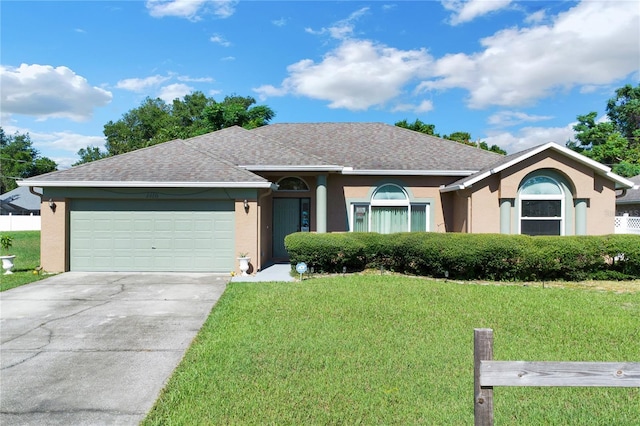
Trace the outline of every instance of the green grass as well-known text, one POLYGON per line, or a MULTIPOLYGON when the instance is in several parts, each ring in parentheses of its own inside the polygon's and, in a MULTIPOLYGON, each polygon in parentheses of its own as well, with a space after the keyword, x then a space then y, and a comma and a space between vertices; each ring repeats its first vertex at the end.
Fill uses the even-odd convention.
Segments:
MULTIPOLYGON (((464 285, 397 276, 370 275, 311 279, 296 283, 231 283, 221 298, 143 424, 267 424, 290 425, 364 424, 369 425, 464 425, 473 424, 473 328, 494 328, 494 359, 507 360, 606 361, 640 361, 640 292, 625 293, 533 286, 464 285)), ((498 388, 494 391, 496 424, 612 425, 640 425, 640 388, 498 388)))
MULTIPOLYGON (((0 291, 3 291, 45 278, 48 276, 41 273, 34 274, 33 272, 40 264, 40 231, 16 231, 8 232, 2 231, 0 235, 10 235, 13 239, 13 243, 9 254, 17 255, 14 261, 13 275, 3 275, 4 270, 0 270, 0 291)), ((8 253, 1 253, 4 255, 8 253)))

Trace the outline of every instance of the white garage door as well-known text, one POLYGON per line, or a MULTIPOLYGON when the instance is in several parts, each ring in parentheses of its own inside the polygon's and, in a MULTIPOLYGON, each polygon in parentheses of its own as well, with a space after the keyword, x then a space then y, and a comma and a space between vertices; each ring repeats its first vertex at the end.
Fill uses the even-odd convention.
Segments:
POLYGON ((75 271, 131 271, 228 272, 234 269, 234 206, 232 201, 210 201, 78 200, 72 200, 70 216, 70 270, 75 271))

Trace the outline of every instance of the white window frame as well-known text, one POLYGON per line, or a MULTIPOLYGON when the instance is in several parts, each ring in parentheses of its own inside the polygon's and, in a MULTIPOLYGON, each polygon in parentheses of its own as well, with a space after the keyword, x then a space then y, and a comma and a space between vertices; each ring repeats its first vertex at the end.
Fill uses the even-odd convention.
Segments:
POLYGON ((390 183, 379 185, 373 192, 369 201, 359 202, 352 202, 350 208, 350 221, 349 226, 350 232, 354 232, 356 217, 356 207, 365 207, 367 210, 367 232, 371 232, 372 208, 379 207, 405 207, 407 210, 407 222, 403 232, 410 232, 411 228, 412 211, 412 207, 417 206, 425 206, 425 232, 430 232, 430 227, 431 203, 427 202, 418 202, 412 203, 408 194, 404 188, 396 184, 390 183), (379 190, 387 186, 393 186, 401 190, 404 195, 404 200, 379 200, 374 199, 379 190))
POLYGON ((522 224, 523 220, 531 220, 542 221, 546 220, 553 221, 560 221, 560 235, 565 236, 565 219, 566 214, 565 209, 565 193, 561 184, 555 179, 547 175, 537 175, 529 178, 525 181, 519 192, 519 206, 518 229, 518 234, 522 234, 522 224), (561 216, 547 217, 523 217, 523 201, 534 201, 536 200, 549 201, 560 201, 560 212, 561 216), (537 177, 543 177, 552 181, 560 190, 560 194, 526 194, 522 193, 522 190, 525 186, 526 182, 537 177))

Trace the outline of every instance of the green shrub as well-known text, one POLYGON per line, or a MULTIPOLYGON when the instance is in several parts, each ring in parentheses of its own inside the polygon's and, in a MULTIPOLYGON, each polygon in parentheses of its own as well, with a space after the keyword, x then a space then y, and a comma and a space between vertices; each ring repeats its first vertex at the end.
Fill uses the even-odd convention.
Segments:
POLYGON ((365 233, 332 233, 328 234, 296 233, 286 237, 285 242, 292 264, 303 261, 319 272, 361 271, 368 268, 384 268, 391 271, 422 276, 442 277, 447 276, 458 279, 477 279, 518 281, 531 280, 569 280, 606 279, 611 280, 634 279, 640 277, 640 236, 632 235, 537 237, 518 235, 444 233, 405 233, 387 234, 365 233))

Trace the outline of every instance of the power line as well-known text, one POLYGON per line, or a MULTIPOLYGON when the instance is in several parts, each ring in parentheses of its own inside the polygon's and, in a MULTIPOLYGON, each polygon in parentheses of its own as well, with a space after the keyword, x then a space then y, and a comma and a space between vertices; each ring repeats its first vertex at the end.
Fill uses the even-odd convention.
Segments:
POLYGON ((5 161, 11 161, 21 163, 32 163, 36 160, 29 161, 25 160, 19 160, 11 158, 1 157, 0 156, 0 160, 5 161))

